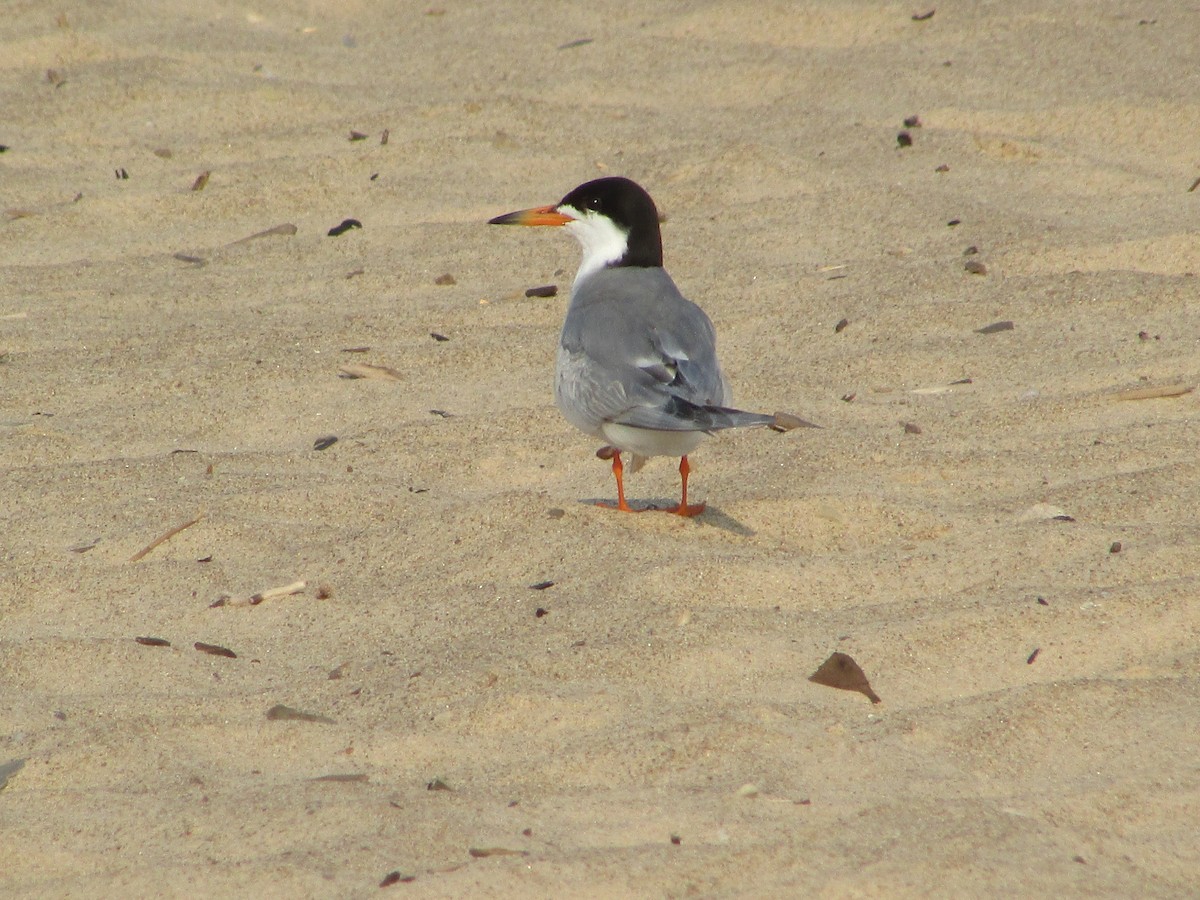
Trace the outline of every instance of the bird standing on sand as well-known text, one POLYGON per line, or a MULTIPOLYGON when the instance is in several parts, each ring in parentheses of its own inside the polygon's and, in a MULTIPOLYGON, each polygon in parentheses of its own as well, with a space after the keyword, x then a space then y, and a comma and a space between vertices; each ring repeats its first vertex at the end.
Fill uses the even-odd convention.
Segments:
POLYGON ((729 408, 730 390, 717 361, 714 326, 702 309, 684 297, 664 269, 658 213, 650 194, 630 179, 608 176, 576 187, 557 204, 522 210, 491 219, 489 223, 564 227, 582 244, 583 258, 576 275, 558 349, 555 386, 556 403, 570 424, 609 443, 620 511, 636 512, 624 499, 622 451, 635 457, 679 456, 682 493, 679 505, 667 511, 690 517, 704 511, 704 504, 688 505, 687 493, 689 469, 688 456, 710 433, 729 428, 773 425, 776 417, 729 408))

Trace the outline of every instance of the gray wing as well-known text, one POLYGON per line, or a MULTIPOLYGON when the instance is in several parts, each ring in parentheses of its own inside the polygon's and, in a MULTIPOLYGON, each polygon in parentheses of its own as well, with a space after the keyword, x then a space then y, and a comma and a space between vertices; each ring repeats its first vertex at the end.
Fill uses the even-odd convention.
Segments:
POLYGON ((567 418, 580 429, 595 434, 604 422, 665 431, 709 431, 738 426, 768 424, 772 417, 728 409, 729 389, 716 358, 714 326, 702 310, 682 296, 663 268, 620 267, 597 271, 576 288, 563 326, 556 384, 556 400, 567 418))

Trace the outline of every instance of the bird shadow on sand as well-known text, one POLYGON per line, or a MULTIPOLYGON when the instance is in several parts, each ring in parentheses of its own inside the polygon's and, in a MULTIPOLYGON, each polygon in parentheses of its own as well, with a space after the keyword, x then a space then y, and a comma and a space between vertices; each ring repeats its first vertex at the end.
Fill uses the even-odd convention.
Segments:
POLYGON ((629 501, 629 505, 636 511, 636 515, 622 512, 616 509, 612 500, 607 498, 584 498, 579 501, 582 505, 597 507, 599 512, 621 519, 641 519, 643 514, 657 518, 667 517, 701 526, 713 527, 732 534, 745 537, 754 536, 757 532, 712 504, 707 504, 703 512, 693 517, 673 516, 671 511, 676 505, 676 501, 661 499, 638 499, 629 501))

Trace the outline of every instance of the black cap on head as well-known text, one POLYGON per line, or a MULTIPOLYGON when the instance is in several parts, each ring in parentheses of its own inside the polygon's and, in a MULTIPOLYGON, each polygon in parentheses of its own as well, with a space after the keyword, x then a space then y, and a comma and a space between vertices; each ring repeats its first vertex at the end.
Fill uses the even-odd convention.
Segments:
POLYGON ((581 213, 595 212, 607 217, 628 234, 628 252, 616 265, 643 267, 662 267, 662 247, 658 212, 650 195, 634 181, 623 177, 605 177, 582 184, 571 191, 560 201, 559 206, 569 206, 581 213))

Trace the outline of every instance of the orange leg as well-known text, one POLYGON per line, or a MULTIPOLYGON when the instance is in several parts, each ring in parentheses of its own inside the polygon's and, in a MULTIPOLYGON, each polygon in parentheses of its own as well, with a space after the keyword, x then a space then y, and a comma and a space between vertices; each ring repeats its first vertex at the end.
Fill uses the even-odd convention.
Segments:
POLYGON ((700 514, 705 510, 706 505, 702 503, 689 506, 687 502, 687 485, 690 468, 686 454, 681 459, 679 470, 681 478, 681 500, 679 506, 669 512, 682 516, 690 517, 700 514))
POLYGON ((612 463, 612 470, 616 481, 618 501, 614 508, 612 504, 603 501, 596 504, 598 505, 613 508, 626 512, 640 512, 627 504, 625 496, 623 484, 623 465, 621 459, 620 452, 613 448, 612 463))

